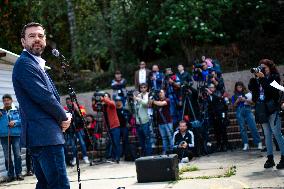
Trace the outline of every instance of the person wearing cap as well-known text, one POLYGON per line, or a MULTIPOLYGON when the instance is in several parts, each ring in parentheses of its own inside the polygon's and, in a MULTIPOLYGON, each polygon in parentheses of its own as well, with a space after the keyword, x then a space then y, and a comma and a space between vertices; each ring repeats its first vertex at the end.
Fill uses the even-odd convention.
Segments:
POLYGON ((225 101, 220 93, 216 90, 216 86, 212 83, 208 85, 208 88, 206 88, 208 95, 207 99, 208 103, 208 107, 209 123, 213 126, 214 130, 215 137, 217 142, 217 151, 226 151, 228 146, 227 129, 226 131, 227 121, 227 106, 225 103, 225 101))
POLYGON ((130 117, 130 114, 128 110, 123 107, 123 98, 119 96, 116 96, 115 101, 116 106, 116 110, 120 125, 120 136, 122 140, 121 155, 122 157, 123 155, 125 159, 129 152, 129 141, 128 139, 129 135, 129 131, 127 125, 128 121, 130 117))
POLYGON ((112 98, 114 99, 117 97, 115 96, 120 96, 122 99, 123 105, 125 105, 126 86, 127 81, 122 76, 122 74, 120 70, 119 70, 115 71, 115 73, 114 78, 111 83, 111 87, 113 90, 112 98))
POLYGON ((5 162, 5 166, 8 173, 8 177, 6 181, 9 182, 13 181, 16 177, 17 180, 24 180, 24 177, 22 175, 22 165, 20 149, 20 141, 21 125, 21 121, 18 109, 17 108, 13 103, 13 102, 12 98, 10 94, 5 94, 2 98, 4 107, 0 109, 0 139, 4 154, 5 162), (14 159, 14 163, 13 163, 11 154, 11 149, 13 149, 14 159))
POLYGON ((149 86, 145 83, 141 83, 143 84, 140 84, 140 93, 136 96, 134 96, 135 110, 136 125, 137 125, 139 141, 141 147, 142 155, 143 156, 149 156, 153 153, 152 152, 151 133, 150 122, 148 114, 148 98, 149 94, 147 91, 149 86))
POLYGON ((143 83, 148 83, 149 81, 148 82, 150 71, 150 70, 146 68, 146 63, 143 61, 141 61, 139 65, 139 71, 138 69, 135 73, 134 79, 135 89, 139 90, 139 85, 143 83))
POLYGON ((177 126, 178 122, 181 118, 181 113, 182 115, 180 108, 181 104, 180 87, 180 78, 175 74, 173 72, 171 68, 166 68, 165 73, 165 85, 164 87, 166 92, 166 96, 169 98, 170 104, 170 113, 173 120, 173 124, 177 126))

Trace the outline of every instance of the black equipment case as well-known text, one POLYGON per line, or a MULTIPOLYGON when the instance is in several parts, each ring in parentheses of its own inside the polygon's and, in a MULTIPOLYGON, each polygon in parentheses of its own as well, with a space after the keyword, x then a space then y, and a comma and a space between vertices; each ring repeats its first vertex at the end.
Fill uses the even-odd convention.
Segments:
POLYGON ((178 179, 179 172, 178 165, 178 156, 175 154, 171 154, 169 155, 149 156, 136 159, 135 161, 137 176, 138 183, 151 182, 172 181, 174 181, 178 179))

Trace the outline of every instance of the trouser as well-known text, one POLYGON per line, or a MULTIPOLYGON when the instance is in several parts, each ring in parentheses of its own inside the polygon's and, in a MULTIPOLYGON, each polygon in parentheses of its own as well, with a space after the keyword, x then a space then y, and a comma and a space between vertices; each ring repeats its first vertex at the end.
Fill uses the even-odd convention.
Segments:
POLYGON ((173 148, 173 125, 172 123, 168 123, 166 124, 160 124, 159 127, 160 134, 162 138, 163 148, 163 154, 165 154, 167 152, 172 150, 173 148))
POLYGON ((240 133, 242 140, 242 141, 244 144, 248 144, 248 141, 247 130, 245 126, 245 123, 247 123, 250 130, 253 138, 254 144, 259 144, 257 143, 261 142, 260 136, 257 130, 255 119, 250 106, 241 106, 243 107, 238 107, 236 113, 237 120, 240 128, 240 133))
POLYGON ((0 137, 1 143, 3 149, 5 161, 5 165, 6 169, 8 172, 8 177, 14 177, 16 174, 16 176, 21 175, 22 171, 22 163, 20 153, 20 136, 10 136, 8 142, 8 137, 0 137), (11 149, 13 150, 14 158, 14 163, 13 165, 11 153, 11 149), (14 170, 15 168, 15 172, 14 170))
POLYGON ((35 174, 38 181, 36 185, 36 189, 70 189, 69 181, 67 177, 66 167, 64 153, 64 149, 63 145, 52 145, 50 146, 31 147, 30 149, 33 160, 33 165, 35 174))
POLYGON ((214 132, 217 144, 217 147, 226 146, 227 146, 228 142, 226 126, 223 123, 224 120, 220 117, 215 117, 212 119, 210 119, 210 123, 213 124, 214 132))
POLYGON ((152 150, 151 135, 150 124, 148 121, 147 123, 138 125, 138 133, 139 141, 142 151, 142 156, 150 156, 152 154, 152 150))
POLYGON ((110 131, 112 142, 112 158, 118 161, 120 160, 120 128, 118 127, 116 128, 110 129, 110 131))
POLYGON ((120 136, 122 139, 121 154, 122 157, 123 155, 126 156, 127 154, 128 152, 129 154, 129 142, 128 138, 129 134, 129 131, 127 127, 124 127, 120 128, 120 136))
POLYGON ((179 148, 174 148, 173 153, 177 154, 180 161, 181 159, 182 161, 182 158, 188 157, 189 162, 193 157, 193 154, 191 150, 188 148, 181 148, 177 147, 179 148))
POLYGON ((281 132, 281 120, 278 114, 278 113, 275 112, 269 116, 269 120, 268 123, 261 124, 264 130, 265 139, 265 143, 267 148, 267 155, 273 155, 272 134, 275 138, 279 146, 281 153, 281 155, 284 155, 284 140, 283 136, 281 132))

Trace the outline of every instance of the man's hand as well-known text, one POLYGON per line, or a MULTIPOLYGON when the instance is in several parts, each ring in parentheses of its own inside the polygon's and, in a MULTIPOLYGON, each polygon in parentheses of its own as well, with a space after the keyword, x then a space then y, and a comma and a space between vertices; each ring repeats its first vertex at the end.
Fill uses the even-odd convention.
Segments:
POLYGON ((61 126, 63 132, 65 132, 69 127, 71 123, 72 118, 70 117, 68 117, 68 120, 64 121, 62 121, 61 126))
POLYGON ((182 148, 187 148, 188 144, 186 142, 182 144, 182 148))
POLYGON ((9 123, 9 127, 12 128, 15 126, 15 121, 10 121, 9 123))

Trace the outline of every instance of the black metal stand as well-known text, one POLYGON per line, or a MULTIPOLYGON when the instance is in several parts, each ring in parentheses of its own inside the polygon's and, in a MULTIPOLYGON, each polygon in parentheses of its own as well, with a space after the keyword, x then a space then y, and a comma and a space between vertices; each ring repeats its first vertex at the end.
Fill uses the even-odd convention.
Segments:
MULTIPOLYGON (((83 123, 83 128, 85 129, 88 136, 92 145, 93 145, 93 142, 91 138, 90 139, 90 135, 86 126, 86 123, 80 108, 80 106, 78 102, 76 94, 72 86, 71 85, 70 78, 68 77, 67 68, 68 67, 70 66, 66 63, 68 63, 65 59, 63 56, 61 60, 60 59, 61 67, 62 69, 64 74, 64 78, 67 84, 68 88, 68 93, 70 98, 72 102, 72 104, 74 103, 77 105, 78 109, 79 115, 83 123)), ((78 180, 79 189, 81 189, 81 183, 80 172, 80 168, 78 155, 78 151, 77 149, 76 158, 76 164, 77 168, 78 180)), ((74 129, 74 137, 76 148, 77 146, 77 141, 75 133, 76 132, 74 129)), ((72 117, 74 121, 74 106, 73 108, 72 117)), ((75 127, 74 122, 73 120, 73 127, 75 127)))

